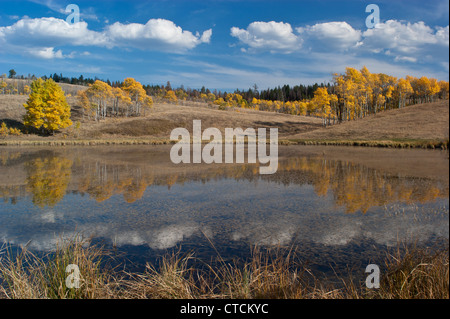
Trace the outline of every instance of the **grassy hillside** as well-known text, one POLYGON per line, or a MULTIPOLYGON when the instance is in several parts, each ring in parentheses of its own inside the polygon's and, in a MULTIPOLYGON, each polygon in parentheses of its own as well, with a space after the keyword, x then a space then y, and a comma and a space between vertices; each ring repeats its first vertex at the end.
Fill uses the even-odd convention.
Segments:
MULTIPOLYGON (((322 121, 318 118, 242 109, 231 109, 222 111, 202 103, 194 103, 185 105, 163 104, 157 103, 145 117, 119 118, 108 118, 98 123, 84 119, 76 98, 72 96, 67 99, 72 108, 72 119, 74 123, 80 122, 79 128, 71 127, 61 131, 50 137, 31 135, 24 135, 17 137, 8 137, 0 140, 1 144, 52 143, 63 140, 81 144, 95 140, 99 143, 139 143, 149 141, 168 142, 172 129, 185 126, 191 133, 193 120, 202 120, 202 128, 217 127, 223 132, 225 128, 265 128, 278 127, 280 140, 289 143, 320 144, 365 145, 390 146, 419 146, 429 143, 440 147, 448 145, 449 133, 449 100, 410 106, 400 109, 382 112, 365 118, 325 128, 321 125, 322 121)), ((23 128, 22 121, 25 111, 23 106, 28 96, 14 95, 0 95, 0 122, 5 122, 10 127, 23 128)), ((81 89, 73 85, 72 90, 81 89)))
MULTIPOLYGON (((78 121, 82 124, 75 134, 73 127, 62 131, 47 139, 61 138, 65 133, 69 138, 76 134, 76 138, 89 139, 155 138, 164 139, 169 139, 171 131, 178 127, 184 127, 192 132, 193 120, 201 120, 203 129, 210 127, 217 127, 223 132, 226 127, 235 128, 240 127, 245 128, 278 127, 280 137, 285 138, 301 133, 321 128, 321 120, 313 117, 297 116, 267 112, 241 109, 224 111, 208 107, 207 103, 197 103, 182 105, 156 103, 151 111, 147 113, 145 117, 115 118, 107 118, 97 123, 83 118, 82 113, 76 98, 71 97, 67 100, 72 107, 72 119, 74 123, 78 121)), ((27 96, 0 95, 0 121, 6 122, 8 126, 16 126, 20 128, 25 111, 23 104, 27 101, 27 96)), ((38 140, 43 138, 36 136, 22 136, 15 139, 29 139, 38 140)))
POLYGON ((382 112, 366 117, 366 118, 308 132, 298 134, 292 137, 293 139, 316 140, 333 140, 337 141, 348 140, 383 141, 389 140, 393 141, 424 140, 449 140, 449 100, 436 102, 414 105, 399 109, 382 112))

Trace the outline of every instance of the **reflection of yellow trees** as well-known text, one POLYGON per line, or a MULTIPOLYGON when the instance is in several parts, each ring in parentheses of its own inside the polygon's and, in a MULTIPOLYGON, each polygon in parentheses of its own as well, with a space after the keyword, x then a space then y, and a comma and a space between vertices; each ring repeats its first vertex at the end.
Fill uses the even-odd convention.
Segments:
POLYGON ((178 179, 178 175, 176 174, 172 174, 174 175, 169 175, 167 179, 167 185, 169 189, 176 183, 178 179))
POLYGON ((11 162, 21 157, 22 153, 20 152, 3 152, 1 153, 0 154, 0 164, 3 166, 7 166, 11 162))
POLYGON ((96 163, 93 165, 88 165, 83 172, 83 176, 79 182, 78 190, 83 193, 87 193, 93 198, 99 202, 104 201, 117 194, 122 194, 126 202, 130 203, 134 202, 142 197, 147 187, 153 183, 153 178, 151 175, 143 176, 139 167, 131 169, 127 167, 96 163))
POLYGON ((247 165, 240 165, 223 167, 205 170, 198 173, 191 174, 182 172, 176 173, 166 174, 156 177, 153 173, 145 172, 143 173, 140 167, 130 167, 126 165, 108 165, 99 162, 82 165, 81 177, 78 181, 78 191, 81 193, 86 193, 99 202, 105 201, 114 195, 122 194, 126 202, 132 203, 142 198, 146 190, 150 186, 166 186, 170 189, 175 184, 182 185, 187 181, 201 181, 205 183, 211 180, 223 178, 244 179, 252 179, 259 175, 259 168, 253 164, 247 165))
POLYGON ((39 207, 50 206, 50 207, 54 206, 65 196, 66 190, 71 178, 71 173, 72 161, 66 158, 58 157, 51 157, 47 158, 38 158, 26 163, 27 177, 27 191, 32 194, 32 202, 39 207))
POLYGON ((111 182, 106 182, 106 183, 95 185, 90 185, 88 193, 99 202, 102 202, 110 198, 114 193, 115 189, 115 185, 111 182))
POLYGON ((369 208, 399 201, 407 203, 432 201, 437 198, 448 197, 448 186, 430 181, 390 176, 379 171, 348 162, 327 160, 322 158, 291 158, 279 162, 278 174, 260 177, 258 166, 253 164, 240 165, 210 166, 206 169, 195 173, 181 172, 156 175, 138 166, 132 167, 125 165, 110 165, 98 163, 83 164, 82 178, 79 180, 78 189, 81 193, 87 193, 100 202, 120 193, 129 204, 142 198, 148 186, 166 186, 170 189, 175 184, 182 185, 187 181, 199 181, 205 183, 209 181, 225 178, 250 181, 262 179, 285 184, 300 184, 311 183, 318 197, 332 194, 336 205, 345 207, 347 212, 354 212, 361 211, 365 213, 369 208))
POLYGON ((147 187, 147 183, 143 180, 142 179, 140 180, 132 183, 125 187, 123 194, 124 200, 128 203, 132 203, 142 198, 147 187))
POLYGON ((25 195, 25 191, 23 186, 18 185, 14 185, 12 186, 0 186, 0 198, 3 198, 3 202, 6 203, 11 199, 11 204, 16 204, 18 198, 19 198, 25 195))
MULTIPOLYGON (((292 184, 311 184, 318 196, 333 196, 335 204, 344 207, 347 212, 365 212, 373 206, 382 206, 395 202, 411 203, 432 201, 437 198, 447 198, 449 191, 448 184, 425 179, 409 178, 401 178, 383 173, 377 170, 349 162, 328 160, 322 157, 315 158, 309 157, 280 159, 277 175, 259 176, 259 166, 255 164, 233 165, 205 165, 203 169, 187 170, 170 173, 143 165, 136 165, 125 162, 111 164, 86 158, 74 157, 74 163, 65 157, 55 156, 42 157, 39 153, 36 158, 30 160, 24 164, 27 175, 26 186, 18 181, 14 186, 3 179, 0 188, 0 197, 7 201, 25 196, 26 192, 31 193, 33 202, 39 206, 54 206, 64 197, 71 178, 72 166, 75 177, 73 183, 81 194, 86 193, 99 202, 104 201, 115 195, 121 195, 127 203, 132 203, 142 198, 147 188, 151 186, 166 186, 170 189, 174 184, 181 185, 187 182, 199 182, 206 183, 213 180, 228 179, 251 181, 263 180, 287 185, 292 184)), ((7 167, 23 163, 23 158, 21 152, 1 152, 0 157, 0 165, 7 167)))
POLYGON ((347 162, 336 161, 332 161, 324 159, 304 158, 292 158, 284 163, 280 163, 279 171, 285 168, 290 171, 296 169, 300 172, 307 172, 311 174, 315 191, 319 196, 325 196, 330 190, 333 195, 336 204, 345 207, 347 212, 352 213, 358 211, 367 212, 370 207, 377 206, 382 206, 386 204, 398 201, 408 203, 418 202, 425 203, 439 198, 448 197, 449 191, 448 186, 443 185, 440 189, 435 185, 429 185, 423 180, 405 179, 380 173, 379 171, 362 166, 347 162))

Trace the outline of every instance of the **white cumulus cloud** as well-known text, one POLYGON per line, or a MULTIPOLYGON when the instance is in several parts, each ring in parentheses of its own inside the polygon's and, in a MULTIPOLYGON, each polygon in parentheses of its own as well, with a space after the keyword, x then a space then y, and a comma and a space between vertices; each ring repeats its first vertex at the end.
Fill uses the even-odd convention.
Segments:
POLYGON ((242 29, 235 27, 231 28, 231 35, 239 39, 243 43, 249 46, 250 48, 258 50, 268 50, 272 52, 278 52, 289 53, 300 49, 301 45, 301 40, 298 36, 294 34, 292 27, 289 23, 271 21, 269 22, 253 22, 246 29, 242 29))
POLYGON ((297 32, 307 41, 308 45, 317 51, 324 51, 335 50, 344 51, 355 47, 361 39, 361 31, 355 29, 346 22, 328 22, 324 23, 319 23, 311 26, 296 28, 297 32))
POLYGON ((55 18, 24 18, 10 26, 0 27, 0 51, 19 53, 23 53, 46 59, 70 57, 70 55, 65 56, 58 47, 65 46, 77 47, 82 46, 93 46, 110 48, 117 47, 137 48, 142 50, 155 51, 180 52, 190 50, 203 43, 209 43, 212 36, 212 29, 207 30, 201 34, 184 30, 171 21, 162 19, 151 19, 145 24, 132 23, 124 24, 117 22, 108 26, 102 31, 89 30, 87 22, 81 22, 74 24, 68 23, 64 20, 55 18))
POLYGON ((389 20, 384 23, 380 23, 377 28, 367 30, 363 34, 361 49, 366 49, 376 53, 384 53, 391 56, 394 56, 396 61, 408 61, 412 62, 424 59, 431 55, 435 59, 441 59, 447 57, 448 61, 449 33, 449 27, 438 27, 434 29, 422 22, 412 23, 406 23, 394 20, 389 20))
POLYGON ((192 32, 184 30, 180 27, 176 25, 171 21, 163 19, 151 19, 145 24, 132 23, 130 24, 124 24, 117 22, 107 28, 105 32, 114 45, 121 46, 131 46, 146 50, 150 50, 154 49, 166 51, 180 51, 192 49, 202 43, 209 43, 212 33, 211 29, 204 32, 201 37, 199 34, 194 35, 192 32))
POLYGON ((26 18, 18 21, 11 26, 4 27, 0 27, 0 33, 8 44, 17 45, 27 45, 44 47, 66 45, 73 45, 77 46, 82 45, 107 45, 108 41, 107 36, 103 33, 93 31, 89 30, 86 22, 80 22, 76 24, 68 24, 65 20, 54 18, 40 18, 32 19, 26 18))
POLYGON ((344 21, 336 21, 313 24, 293 29, 289 23, 279 22, 253 22, 245 30, 235 27, 231 28, 231 35, 239 40, 242 45, 241 52, 253 52, 268 51, 274 53, 297 53, 306 54, 326 52, 341 53, 348 53, 358 56, 366 56, 370 54, 377 54, 385 56, 395 62, 418 63, 440 63, 448 64, 449 32, 449 26, 444 27, 440 26, 430 27, 421 21, 413 23, 394 20, 389 20, 379 24, 375 29, 361 30, 355 29, 348 23, 344 21))
POLYGON ((344 51, 353 47, 356 47, 360 40, 362 32, 355 29, 346 22, 334 22, 320 23, 310 26, 296 28, 295 32, 289 23, 270 21, 272 22, 254 22, 249 25, 247 29, 242 29, 235 27, 231 28, 231 35, 239 39, 241 43, 247 45, 252 49, 256 49, 274 52, 290 53, 308 50, 315 51, 324 51, 335 50, 344 51))
POLYGON ((55 51, 55 49, 51 47, 47 48, 39 49, 31 49, 27 51, 29 54, 35 56, 39 58, 46 59, 52 59, 56 58, 60 59, 64 57, 62 52, 61 50, 55 51))

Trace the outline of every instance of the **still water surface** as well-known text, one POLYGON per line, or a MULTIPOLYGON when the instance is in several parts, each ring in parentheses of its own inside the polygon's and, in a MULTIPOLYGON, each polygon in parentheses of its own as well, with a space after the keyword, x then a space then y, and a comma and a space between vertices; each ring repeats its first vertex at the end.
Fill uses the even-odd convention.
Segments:
POLYGON ((169 158, 170 148, 152 146, 104 147, 75 148, 0 148, 0 227, 0 240, 11 245, 29 245, 30 249, 43 252, 53 250, 60 235, 69 236, 79 233, 115 247, 125 254, 131 268, 139 269, 144 264, 173 249, 195 252, 196 256, 206 261, 220 255, 225 259, 249 256, 252 247, 295 247, 301 257, 314 268, 325 271, 364 266, 384 256, 385 247, 393 247, 400 241, 426 246, 449 242, 449 167, 448 152, 439 151, 295 146, 281 147, 278 172, 273 175, 260 176, 258 166, 249 164, 193 165, 173 165, 169 158))

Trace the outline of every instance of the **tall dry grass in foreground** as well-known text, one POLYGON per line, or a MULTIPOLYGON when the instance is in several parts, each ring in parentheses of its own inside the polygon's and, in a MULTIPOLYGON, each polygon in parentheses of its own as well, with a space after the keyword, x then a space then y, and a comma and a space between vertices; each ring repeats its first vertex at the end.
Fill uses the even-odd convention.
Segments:
POLYGON ((113 278, 101 265, 102 261, 109 255, 101 247, 90 245, 88 241, 77 237, 67 240, 60 240, 56 245, 54 252, 48 253, 44 256, 38 257, 25 247, 14 256, 9 248, 3 249, 0 259, 0 297, 15 299, 89 299, 106 298, 110 296, 109 284, 113 278), (67 275, 66 268, 72 264, 78 265, 80 273, 80 285, 79 289, 68 288, 66 282, 67 275))
POLYGON ((59 298, 100 299, 114 298, 121 299, 191 299, 222 298, 257 299, 395 299, 430 298, 449 299, 449 255, 448 248, 435 252, 417 249, 397 250, 387 255, 379 289, 366 289, 363 282, 356 282, 351 279, 342 279, 343 284, 339 287, 334 287, 318 280, 307 268, 298 262, 293 250, 270 252, 254 249, 249 261, 226 262, 219 255, 217 262, 209 265, 196 260, 193 254, 174 253, 161 258, 157 266, 148 264, 143 273, 131 273, 124 271, 118 271, 105 266, 105 261, 112 256, 107 251, 77 237, 68 241, 63 241, 58 244, 55 251, 40 258, 25 249, 16 256, 5 250, 0 255, 0 294, 2 298, 25 299, 59 298), (80 288, 66 288, 66 267, 70 264, 78 265, 80 272, 80 288))
POLYGON ((431 253, 420 249, 408 249, 407 246, 402 254, 399 249, 394 253, 388 255, 386 259, 386 266, 387 272, 383 277, 380 283, 380 288, 377 292, 370 291, 369 297, 374 293, 374 297, 389 299, 449 299, 449 252, 448 248, 431 253))

